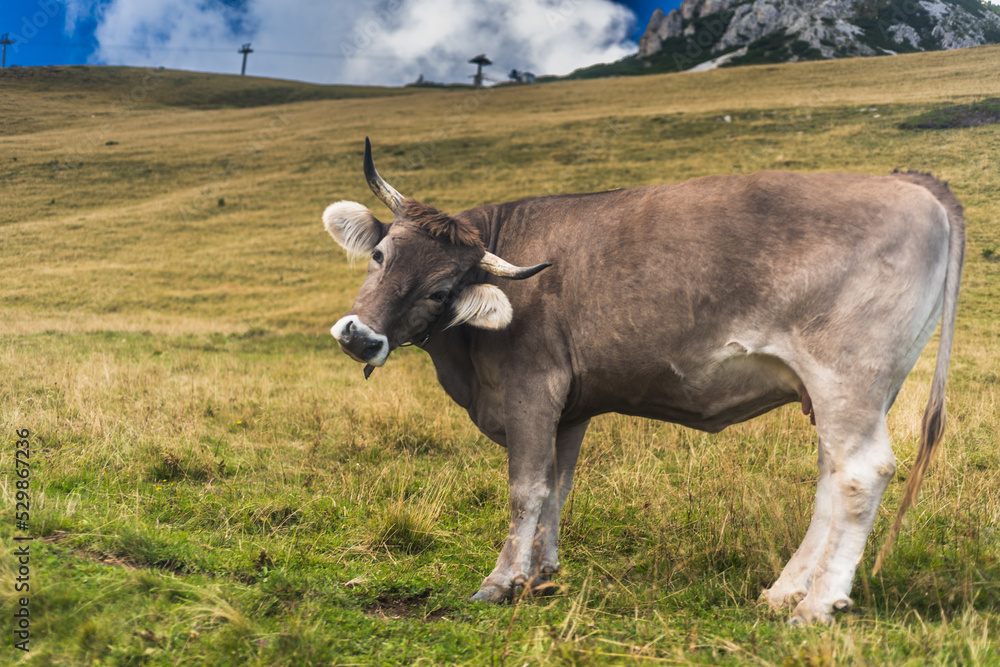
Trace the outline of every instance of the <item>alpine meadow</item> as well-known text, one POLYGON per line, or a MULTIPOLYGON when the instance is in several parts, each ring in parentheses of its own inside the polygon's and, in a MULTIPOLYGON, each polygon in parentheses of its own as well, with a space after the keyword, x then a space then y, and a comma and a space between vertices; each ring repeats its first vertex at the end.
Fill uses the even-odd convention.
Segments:
POLYGON ((165 70, 106 67, 17 68, 0 71, 0 295, 0 423, 6 438, 0 452, 0 596, 3 612, 0 665, 571 665, 692 664, 759 665, 1000 665, 1000 318, 1000 46, 941 52, 486 88, 362 88, 165 70), (348 311, 365 274, 364 262, 351 263, 322 227, 323 208, 340 199, 357 200, 386 220, 389 212, 368 188, 361 168, 365 136, 371 137, 380 173, 401 192, 446 212, 537 195, 594 191, 772 169, 879 174, 914 168, 946 181, 965 208, 968 243, 947 392, 948 428, 892 550, 877 575, 870 575, 912 469, 937 350, 935 334, 900 393, 887 421, 897 464, 854 582, 854 606, 829 625, 795 627, 757 600, 801 542, 812 513, 818 471, 816 430, 795 403, 712 435, 669 424, 611 414, 596 418, 583 443, 573 490, 562 514, 558 594, 494 605, 467 601, 493 566, 509 521, 506 451, 481 435, 441 388, 425 352, 401 348, 368 380, 330 335, 330 326, 348 311), (14 612, 30 602, 30 650, 18 650, 14 612), (18 439, 30 442, 30 488, 19 487, 18 439), (30 591, 18 592, 19 548, 30 544, 30 591), (26 496, 31 519, 14 521, 26 496))

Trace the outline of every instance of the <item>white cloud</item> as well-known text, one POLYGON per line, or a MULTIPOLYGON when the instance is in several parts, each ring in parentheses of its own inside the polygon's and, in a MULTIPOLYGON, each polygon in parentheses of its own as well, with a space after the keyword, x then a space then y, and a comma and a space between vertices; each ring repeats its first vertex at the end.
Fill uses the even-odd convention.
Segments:
POLYGON ((636 18, 629 9, 610 0, 383 0, 379 2, 286 0, 111 0, 98 5, 94 0, 69 0, 73 22, 99 11, 96 35, 99 45, 91 62, 165 67, 220 72, 238 72, 242 57, 236 52, 242 42, 252 42, 255 53, 249 55, 247 74, 329 83, 398 85, 415 80, 421 73, 429 81, 467 82, 475 68, 466 61, 482 52, 495 62, 486 74, 504 81, 512 68, 543 74, 565 74, 577 68, 618 59, 635 52, 637 46, 627 38, 636 18), (290 54, 328 54, 335 57, 294 55, 290 54))
POLYGON ((70 36, 74 35, 77 24, 88 17, 95 15, 99 7, 98 0, 65 0, 65 33, 70 36))

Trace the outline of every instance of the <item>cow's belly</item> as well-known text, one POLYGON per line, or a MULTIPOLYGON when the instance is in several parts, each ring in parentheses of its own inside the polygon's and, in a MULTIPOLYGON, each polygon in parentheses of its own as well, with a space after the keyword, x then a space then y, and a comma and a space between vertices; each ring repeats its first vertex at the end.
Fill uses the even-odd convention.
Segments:
POLYGON ((605 407, 604 412, 610 411, 662 420, 709 432, 717 432, 728 426, 756 417, 782 405, 801 400, 803 385, 796 373, 778 357, 768 354, 750 353, 739 344, 720 351, 715 361, 689 373, 674 364, 659 366, 655 363, 630 378, 628 387, 623 387, 615 398, 601 391, 595 392, 605 407))

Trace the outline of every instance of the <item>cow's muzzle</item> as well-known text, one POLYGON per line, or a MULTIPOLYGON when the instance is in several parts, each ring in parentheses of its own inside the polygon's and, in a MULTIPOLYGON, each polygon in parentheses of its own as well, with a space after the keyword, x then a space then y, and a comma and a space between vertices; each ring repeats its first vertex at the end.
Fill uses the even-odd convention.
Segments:
POLYGON ((360 321, 356 315, 348 315, 339 320, 331 329, 331 333, 335 337, 343 351, 357 361, 378 367, 384 364, 390 352, 390 346, 387 337, 377 333, 360 321))

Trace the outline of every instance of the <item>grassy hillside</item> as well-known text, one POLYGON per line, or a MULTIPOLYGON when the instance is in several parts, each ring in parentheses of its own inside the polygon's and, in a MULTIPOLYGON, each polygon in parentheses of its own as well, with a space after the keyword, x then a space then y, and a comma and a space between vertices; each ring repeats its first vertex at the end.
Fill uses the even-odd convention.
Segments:
MULTIPOLYGON (((63 72, 59 85, 24 76, 0 79, 0 267, 0 375, 0 423, 12 443, 0 450, 0 470, 15 471, 15 429, 31 430, 31 530, 14 530, 15 477, 0 477, 6 520, 0 524, 0 581, 15 581, 14 534, 31 534, 31 653, 22 655, 4 624, 1 661, 59 665, 592 664, 994 664, 1000 648, 1000 468, 998 398, 1000 317, 998 126, 914 131, 899 125, 940 108, 1000 96, 999 47, 947 52, 469 91, 350 89, 339 99, 278 98, 262 106, 209 102, 213 93, 242 99, 248 80, 167 71, 142 101, 133 97, 147 70, 86 68, 63 72), (889 562, 875 579, 867 575, 909 473, 933 365, 933 343, 919 362, 889 418, 899 464, 855 584, 856 607, 831 627, 796 629, 755 601, 800 542, 810 515, 815 481, 816 433, 793 405, 713 437, 671 425, 611 415, 594 421, 581 456, 576 486, 563 519, 561 596, 489 608, 465 602, 491 568, 508 522, 505 452, 479 435, 437 385, 425 354, 403 349, 368 382, 328 335, 329 326, 349 308, 365 269, 350 265, 322 228, 320 213, 332 200, 355 199, 383 212, 363 183, 363 137, 371 136, 379 169, 398 190, 449 211, 535 194, 603 189, 765 169, 883 173, 898 167, 926 170, 948 181, 966 207, 970 239, 949 392, 949 433, 889 562)), ((15 609, 19 594, 3 584, 4 610, 15 609)))
POLYGON ((147 106, 157 105, 190 107, 194 108, 251 107, 317 100, 395 96, 400 94, 400 89, 369 86, 323 85, 261 77, 214 74, 158 68, 135 68, 115 66, 48 66, 44 67, 19 67, 0 70, 0 87, 6 93, 36 95, 44 93, 83 96, 87 99, 120 102, 126 100, 147 106))
POLYGON ((0 70, 0 111, 4 119, 0 134, 21 133, 66 126, 66 122, 89 117, 100 118, 105 122, 130 116, 135 111, 180 107, 195 109, 249 108, 288 104, 303 101, 390 97, 423 93, 421 88, 391 88, 368 86, 324 85, 248 76, 224 75, 156 68, 76 66, 48 66, 44 67, 13 67, 0 70))

